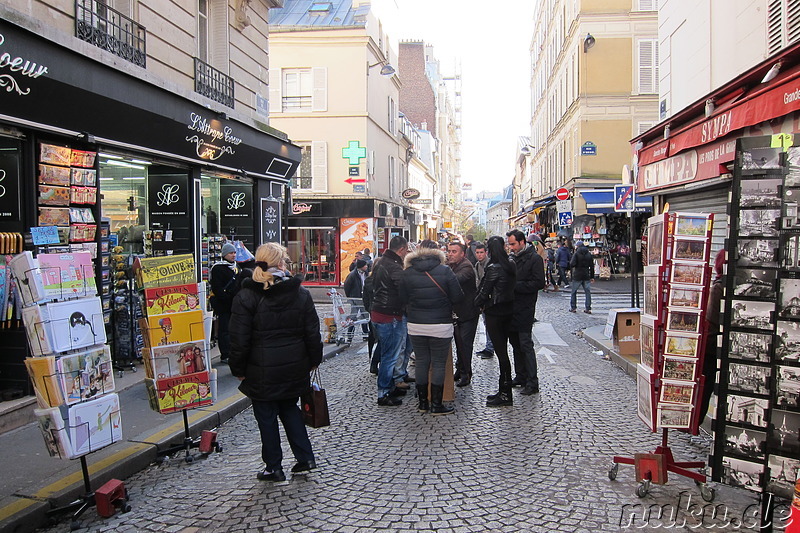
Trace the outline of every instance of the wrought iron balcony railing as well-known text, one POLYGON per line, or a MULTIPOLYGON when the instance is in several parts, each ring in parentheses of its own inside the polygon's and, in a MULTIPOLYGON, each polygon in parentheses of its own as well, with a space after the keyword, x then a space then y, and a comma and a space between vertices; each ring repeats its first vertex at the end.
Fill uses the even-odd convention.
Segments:
POLYGON ((209 65, 195 56, 194 60, 195 70, 195 92, 201 94, 230 108, 234 108, 234 79, 209 65))
POLYGON ((146 29, 129 18, 98 0, 76 0, 75 7, 75 18, 76 36, 80 39, 95 45, 141 67, 146 67, 146 29))

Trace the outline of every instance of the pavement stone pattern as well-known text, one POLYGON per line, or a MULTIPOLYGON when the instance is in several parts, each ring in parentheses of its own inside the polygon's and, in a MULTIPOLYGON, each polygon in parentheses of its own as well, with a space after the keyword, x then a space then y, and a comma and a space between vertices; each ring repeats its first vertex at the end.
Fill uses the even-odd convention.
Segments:
MULTIPOLYGON (((668 485, 654 486, 645 498, 638 499, 633 466, 621 465, 615 482, 608 477, 612 456, 653 452, 661 437, 648 431, 636 416, 636 384, 621 369, 599 356, 575 333, 597 323, 595 315, 569 314, 558 295, 541 295, 536 317, 552 324, 569 346, 550 346, 552 360, 539 356, 540 394, 526 397, 515 390, 513 408, 485 408, 485 395, 496 392, 498 372, 496 359, 475 358, 473 385, 457 390, 454 415, 436 417, 416 412, 415 399, 409 394, 400 407, 378 407, 375 402, 375 378, 369 373, 365 342, 357 342, 320 367, 329 402, 332 426, 309 431, 319 468, 306 475, 290 475, 294 460, 284 439, 284 467, 288 480, 278 484, 257 481, 255 475, 262 467, 259 434, 250 408, 220 427, 218 439, 224 451, 187 465, 179 453, 164 465, 153 465, 125 481, 133 511, 102 520, 90 509, 84 516, 82 531, 193 533, 199 531, 373 532, 377 531, 496 532, 699 531, 756 531, 758 508, 756 494, 716 483, 716 502, 706 505, 693 481, 672 474, 668 485)), ((672 431, 668 437, 677 460, 706 460, 711 439, 672 431)), ((70 531, 66 518, 45 532, 70 531)), ((483 326, 474 347, 483 348, 483 326)))

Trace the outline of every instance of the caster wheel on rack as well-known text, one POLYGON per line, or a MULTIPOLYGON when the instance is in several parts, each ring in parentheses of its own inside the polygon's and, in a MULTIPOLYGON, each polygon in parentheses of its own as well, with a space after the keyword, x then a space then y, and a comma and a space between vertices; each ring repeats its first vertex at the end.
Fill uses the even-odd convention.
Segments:
POLYGON ((132 366, 131 369, 133 373, 136 373, 137 372, 137 368, 134 366, 132 366))
POLYGON ((714 501, 715 497, 715 489, 710 487, 706 484, 700 484, 700 490, 701 496, 703 500, 710 503, 714 501))
POLYGON ((640 498, 644 498, 649 493, 650 485, 650 481, 643 481, 636 487, 636 496, 640 498))
POLYGON ((615 480, 617 476, 619 468, 619 463, 614 463, 610 468, 608 472, 608 476, 611 481, 615 480))
POLYGON ((222 453, 223 447, 216 443, 215 448, 216 453, 222 453))
POLYGON ((190 455, 186 457, 185 460, 186 463, 192 463, 194 461, 194 457, 191 455, 190 455))
POLYGON ((82 528, 82 524, 80 520, 72 520, 70 526, 70 531, 74 531, 82 528))
POLYGON ((127 513, 131 511, 132 509, 131 505, 125 503, 122 507, 121 509, 122 513, 127 513))

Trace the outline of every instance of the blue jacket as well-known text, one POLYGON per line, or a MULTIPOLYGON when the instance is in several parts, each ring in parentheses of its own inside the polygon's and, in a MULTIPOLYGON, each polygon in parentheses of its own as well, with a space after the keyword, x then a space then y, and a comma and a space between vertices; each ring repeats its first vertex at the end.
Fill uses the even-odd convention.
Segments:
POLYGON ((556 262, 558 266, 565 268, 569 267, 571 256, 569 249, 565 246, 558 247, 558 249, 556 262))

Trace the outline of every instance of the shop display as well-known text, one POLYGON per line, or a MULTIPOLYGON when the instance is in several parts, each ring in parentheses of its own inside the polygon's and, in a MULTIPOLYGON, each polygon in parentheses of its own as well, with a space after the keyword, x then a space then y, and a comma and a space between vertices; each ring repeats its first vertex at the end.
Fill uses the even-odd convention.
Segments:
POLYGON ((135 258, 133 268, 137 284, 140 289, 144 289, 156 287, 162 287, 179 284, 196 283, 194 257, 190 254, 168 256, 162 257, 135 258))
POLYGON ((119 398, 115 392, 84 402, 79 403, 69 408, 69 420, 68 425, 70 440, 74 454, 78 456, 93 452, 121 439, 122 433, 119 398))

